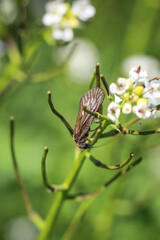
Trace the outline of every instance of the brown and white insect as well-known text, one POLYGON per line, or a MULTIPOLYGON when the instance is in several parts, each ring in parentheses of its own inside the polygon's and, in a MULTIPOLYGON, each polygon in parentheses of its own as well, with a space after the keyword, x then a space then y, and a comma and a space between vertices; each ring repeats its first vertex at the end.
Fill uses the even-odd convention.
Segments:
POLYGON ((100 109, 105 96, 104 90, 98 87, 90 90, 84 94, 80 101, 79 110, 75 126, 73 133, 73 137, 79 148, 84 149, 89 148, 90 144, 91 143, 86 143, 86 141, 88 138, 90 127, 94 119, 94 117, 83 110, 84 105, 86 105, 87 109, 93 112, 98 112, 100 109))

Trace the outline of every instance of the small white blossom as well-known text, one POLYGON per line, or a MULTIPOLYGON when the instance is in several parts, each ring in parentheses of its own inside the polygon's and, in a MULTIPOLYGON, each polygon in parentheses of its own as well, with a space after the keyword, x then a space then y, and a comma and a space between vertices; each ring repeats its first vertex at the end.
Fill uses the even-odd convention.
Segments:
POLYGON ((153 81, 149 82, 148 86, 144 89, 144 94, 143 96, 148 99, 153 99, 160 98, 160 89, 159 91, 160 87, 160 81, 156 80, 158 81, 153 81))
POLYGON ((125 103, 122 109, 122 112, 125 114, 130 114, 132 111, 132 105, 129 103, 125 103))
POLYGON ((151 117, 151 111, 146 104, 141 103, 133 107, 133 111, 137 116, 139 118, 147 119, 151 117))
POLYGON ((72 7, 71 9, 76 16, 82 21, 84 22, 88 20, 94 16, 96 11, 94 7, 92 6, 88 0, 79 0, 74 2, 73 1, 72 7))
POLYGON ((129 74, 129 78, 133 83, 138 82, 140 82, 145 83, 148 76, 147 72, 146 71, 142 71, 141 68, 138 74, 137 72, 137 68, 135 67, 134 67, 130 70, 129 74))
POLYGON ((45 6, 46 12, 47 13, 43 16, 42 21, 44 25, 49 26, 53 25, 54 24, 60 23, 61 20, 64 14, 66 13, 67 9, 67 4, 66 4, 61 1, 56 1, 54 2, 50 1, 48 2, 47 2, 45 6))
POLYGON ((118 96, 115 94, 114 95, 114 101, 115 103, 119 103, 122 102, 122 99, 118 96))
POLYGON ((118 78, 117 82, 118 86, 114 83, 111 83, 110 87, 110 91, 112 94, 116 94, 121 95, 127 91, 125 90, 128 90, 130 85, 129 81, 127 79, 123 78, 118 78))
POLYGON ((89 0, 83 0, 73 1, 72 5, 69 3, 62 0, 56 0, 54 1, 50 1, 46 3, 45 8, 46 12, 43 17, 42 21, 45 26, 51 26, 53 30, 52 33, 53 38, 57 40, 61 40, 69 42, 73 39, 73 29, 80 27, 82 24, 82 22, 86 22, 87 21, 95 15, 95 8, 90 4, 89 0))
POLYGON ((119 104, 115 103, 116 102, 111 102, 109 105, 107 110, 108 112, 107 116, 113 121, 115 121, 119 118, 120 114, 120 108, 119 104))
POLYGON ((57 40, 62 40, 68 42, 72 40, 74 35, 73 32, 74 31, 70 28, 63 28, 65 29, 59 28, 55 28, 52 33, 52 36, 57 40))
POLYGON ((124 59, 122 63, 122 70, 125 75, 127 75, 130 70, 133 66, 137 66, 139 65, 143 66, 143 67, 147 72, 150 80, 152 78, 160 75, 160 61, 156 58, 154 56, 141 54, 134 54, 136 55, 132 55, 124 59))

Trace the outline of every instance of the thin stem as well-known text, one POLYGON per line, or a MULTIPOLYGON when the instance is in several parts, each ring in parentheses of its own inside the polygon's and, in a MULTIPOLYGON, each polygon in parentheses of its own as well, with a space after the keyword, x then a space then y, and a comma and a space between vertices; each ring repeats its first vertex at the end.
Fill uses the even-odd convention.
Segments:
POLYGON ((116 170, 122 168, 131 161, 131 160, 134 155, 134 153, 130 153, 129 157, 124 161, 122 163, 115 165, 111 166, 111 165, 104 164, 98 160, 93 157, 89 152, 87 155, 87 156, 94 164, 95 166, 110 170, 116 170))
POLYGON ((82 194, 68 195, 68 199, 74 199, 80 201, 86 200, 86 199, 88 200, 89 199, 97 196, 102 192, 110 185, 121 176, 125 174, 135 167, 138 164, 142 161, 142 158, 141 157, 139 158, 127 167, 122 169, 122 170, 109 180, 105 182, 102 186, 95 191, 91 193, 86 194, 82 194))
POLYGON ((93 84, 96 74, 96 70, 94 70, 94 71, 91 78, 88 86, 88 90, 90 90, 92 88, 93 84))
POLYGON ((15 126, 14 117, 10 117, 10 142, 11 152, 13 164, 14 170, 16 177, 17 182, 21 191, 25 204, 27 212, 30 218, 37 227, 41 230, 43 228, 44 222, 41 218, 33 209, 30 199, 26 190, 24 186, 24 184, 19 171, 18 165, 16 159, 14 147, 14 138, 15 126))
POLYGON ((110 118, 106 116, 101 114, 98 112, 93 112, 87 109, 87 105, 84 105, 83 108, 84 111, 98 119, 105 120, 106 120, 110 123, 114 123, 110 120, 110 118))
POLYGON ((47 189, 51 191, 51 192, 64 191, 65 191, 65 188, 61 185, 53 185, 51 186, 48 182, 46 171, 46 159, 48 151, 48 147, 45 147, 44 150, 41 161, 41 168, 43 180, 43 182, 47 189))
MULTIPOLYGON (((111 137, 116 135, 120 133, 120 131, 116 130, 111 130, 111 131, 101 134, 100 137, 101 138, 111 137)), ((126 128, 132 125, 138 121, 141 120, 137 117, 129 121, 125 124, 124 123, 123 128, 126 128)), ((122 129, 122 127, 120 126, 117 128, 122 129)))
POLYGON ((124 124, 123 127, 126 128, 134 124, 140 120, 137 116, 136 118, 133 119, 124 124))
POLYGON ((142 131, 132 130, 124 128, 122 128, 121 131, 123 134, 140 135, 148 135, 158 133, 160 133, 160 128, 154 130, 146 131, 142 131))
POLYGON ((70 172, 66 178, 63 184, 66 188, 66 190, 62 192, 58 192, 55 198, 46 218, 45 225, 39 236, 38 240, 47 240, 50 235, 52 231, 54 225, 57 219, 59 213, 64 201, 67 197, 68 192, 72 186, 76 179, 81 168, 83 164, 85 159, 85 155, 88 150, 89 152, 89 149, 87 149, 83 151, 79 151, 79 149, 76 149, 76 158, 73 166, 70 172))
POLYGON ((100 74, 100 77, 107 92, 108 97, 110 95, 109 90, 109 86, 103 74, 100 74))
POLYGON ((64 124, 70 133, 72 137, 73 135, 73 130, 71 126, 70 125, 62 115, 55 109, 51 99, 51 93, 49 90, 47 94, 48 94, 48 101, 50 108, 54 115, 55 114, 58 118, 62 119, 61 120, 64 124))
POLYGON ((99 87, 100 89, 100 63, 97 63, 96 66, 96 87, 99 87))
POLYGON ((70 240, 78 227, 78 226, 80 223, 85 213, 89 206, 93 201, 93 199, 90 199, 90 200, 82 202, 75 215, 73 219, 69 225, 67 229, 61 239, 62 240, 70 240))

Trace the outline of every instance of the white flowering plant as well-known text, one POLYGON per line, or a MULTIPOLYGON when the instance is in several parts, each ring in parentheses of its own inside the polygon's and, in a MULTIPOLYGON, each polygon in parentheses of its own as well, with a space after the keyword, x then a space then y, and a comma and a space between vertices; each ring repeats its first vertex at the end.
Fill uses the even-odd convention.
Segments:
MULTIPOLYGON (((18 184, 21 190, 29 217, 39 230, 39 240, 46 240, 51 235, 53 226, 64 201, 68 199, 82 201, 88 199, 88 203, 91 203, 93 199, 107 188, 113 182, 121 176, 125 174, 141 162, 142 158, 141 156, 131 163, 130 162, 135 154, 133 152, 129 153, 128 158, 120 163, 115 165, 110 165, 103 163, 95 158, 91 153, 92 148, 100 138, 106 138, 111 136, 115 136, 120 133, 124 134, 141 135, 160 133, 160 129, 149 131, 140 132, 127 129, 130 126, 140 119, 156 118, 156 114, 159 109, 159 105, 157 105, 152 100, 158 99, 160 91, 159 81, 159 77, 148 80, 146 71, 142 71, 140 66, 137 68, 132 68, 129 74, 129 78, 118 78, 117 83, 118 84, 112 83, 108 85, 104 77, 100 72, 100 65, 98 62, 89 84, 89 91, 81 98, 79 111, 74 131, 64 117, 56 110, 51 99, 51 91, 47 92, 49 106, 53 114, 57 116, 63 123, 77 144, 76 149, 75 160, 72 168, 68 175, 62 184, 58 185, 49 185, 46 172, 46 159, 48 152, 48 147, 45 146, 41 161, 41 165, 43 181, 45 186, 49 191, 57 194, 49 211, 46 219, 42 219, 40 215, 34 211, 20 176, 15 156, 14 147, 14 118, 11 116, 10 123, 11 149, 13 162, 18 184), (70 190, 75 181, 82 166, 86 157, 96 166, 108 170, 112 170, 123 169, 103 184, 95 191, 87 193, 78 193, 74 194, 70 193, 70 190), (99 110, 104 99, 104 91, 100 87, 100 79, 102 79, 104 85, 110 102, 107 111, 107 115, 101 114, 99 110), (120 114, 129 114, 134 113, 137 117, 121 126, 119 118, 120 118, 120 114), (99 119, 99 125, 90 138, 88 138, 91 125, 94 119, 95 118, 99 119), (108 126, 112 126, 113 130, 103 133, 108 126), (91 89, 95 78, 96 80, 96 88, 91 89)), ((86 207, 81 210, 78 219, 84 214, 86 207)), ((70 227, 64 235, 64 240, 70 231, 70 227)), ((73 227, 71 223, 71 228, 73 227)))
POLYGON ((69 42, 74 38, 74 34, 73 30, 77 28, 80 28, 84 23, 89 21, 90 19, 94 17, 96 11, 94 7, 95 6, 92 6, 89 0, 77 0, 72 2, 74 3, 71 4, 63 0, 56 0, 54 1, 50 1, 46 3, 45 7, 46 13, 43 15, 42 22, 46 27, 50 27, 52 37, 57 41, 69 42))
POLYGON ((148 75, 146 71, 142 71, 141 66, 137 67, 139 68, 134 67, 130 70, 129 74, 129 78, 118 78, 117 83, 110 83, 109 89, 111 94, 110 98, 111 102, 108 107, 107 112, 108 117, 113 121, 117 123, 121 113, 126 114, 131 114, 131 113, 135 114, 138 118, 143 119, 155 119, 157 115, 157 111, 159 110, 160 96, 160 77, 156 77, 152 79, 148 79, 148 75))

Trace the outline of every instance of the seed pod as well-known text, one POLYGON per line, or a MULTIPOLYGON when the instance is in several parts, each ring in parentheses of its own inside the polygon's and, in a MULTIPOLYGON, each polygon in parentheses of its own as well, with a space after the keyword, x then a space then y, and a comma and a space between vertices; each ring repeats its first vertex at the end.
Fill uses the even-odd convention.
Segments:
POLYGON ((83 95, 83 96, 80 101, 79 110, 76 122, 74 131, 73 132, 73 137, 79 148, 84 149, 89 148, 90 144, 91 143, 85 143, 88 138, 90 127, 94 119, 94 117, 83 110, 84 105, 86 105, 87 109, 93 112, 98 112, 100 109, 105 96, 105 95, 104 91, 100 88, 93 88, 83 95))

